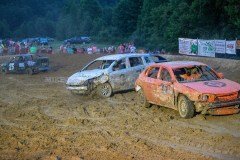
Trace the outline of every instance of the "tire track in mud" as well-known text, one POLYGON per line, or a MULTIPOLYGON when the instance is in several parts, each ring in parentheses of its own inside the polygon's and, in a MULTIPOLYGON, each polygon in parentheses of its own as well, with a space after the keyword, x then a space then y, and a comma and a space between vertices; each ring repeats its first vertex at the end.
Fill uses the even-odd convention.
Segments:
MULTIPOLYGON (((113 95, 115 96, 105 99, 92 97, 72 96, 65 88, 64 84, 46 83, 42 80, 47 76, 66 76, 78 69, 79 65, 83 66, 83 62, 88 62, 82 54, 80 60, 78 55, 69 56, 61 55, 57 55, 52 58, 52 63, 64 63, 63 66, 69 66, 44 74, 36 75, 29 77, 26 75, 8 75, 0 78, 0 122, 5 123, 1 130, 1 135, 2 139, 0 147, 4 146, 4 151, 0 151, 0 156, 8 153, 12 153, 12 159, 50 159, 50 157, 55 160, 57 155, 65 159, 71 159, 71 157, 83 157, 83 159, 145 159, 149 160, 168 159, 239 159, 238 147, 240 147, 239 140, 239 120, 239 116, 230 116, 227 118, 208 118, 204 120, 197 118, 186 120, 181 119, 175 111, 154 105, 152 108, 141 108, 137 102, 136 92, 118 93, 113 95), (28 146, 25 146, 20 143, 25 141, 29 142, 28 146), (16 144, 21 146, 20 151, 16 151, 16 144), (11 137, 12 133, 16 134, 17 138, 11 137), (50 152, 54 153, 49 156, 50 152)), ((232 72, 228 74, 233 79, 238 76, 232 72)), ((218 70, 222 71, 223 67, 218 70)))
POLYGON ((169 141, 152 137, 147 136, 144 134, 136 133, 136 132, 129 135, 132 136, 132 137, 142 139, 147 141, 148 142, 158 146, 167 147, 179 150, 183 150, 189 152, 201 155, 203 155, 207 158, 215 158, 224 160, 228 159, 229 160, 233 160, 240 159, 240 155, 231 155, 219 153, 216 153, 220 151, 214 151, 214 148, 212 151, 212 148, 206 149, 201 148, 189 145, 180 144, 172 141, 169 141), (212 152, 213 151, 215 152, 212 152))
POLYGON ((200 122, 193 122, 195 121, 187 122, 177 121, 173 121, 172 120, 171 125, 179 126, 187 128, 198 129, 204 130, 206 132, 213 134, 218 134, 220 135, 227 134, 234 137, 239 138, 240 136, 240 129, 238 130, 234 130, 230 128, 227 128, 218 124, 207 121, 207 122, 202 121, 200 122))

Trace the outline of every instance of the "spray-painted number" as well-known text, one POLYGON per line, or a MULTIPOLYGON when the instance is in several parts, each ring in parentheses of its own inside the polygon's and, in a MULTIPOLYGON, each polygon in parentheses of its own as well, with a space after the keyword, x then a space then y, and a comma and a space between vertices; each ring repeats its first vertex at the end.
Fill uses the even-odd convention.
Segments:
POLYGON ((10 63, 9 65, 9 69, 10 71, 14 70, 14 63, 10 63))

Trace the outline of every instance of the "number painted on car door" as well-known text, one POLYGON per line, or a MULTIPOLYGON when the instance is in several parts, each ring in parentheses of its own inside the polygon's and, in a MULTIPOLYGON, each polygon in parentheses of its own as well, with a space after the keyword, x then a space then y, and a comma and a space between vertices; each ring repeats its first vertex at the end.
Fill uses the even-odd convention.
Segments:
POLYGON ((9 71, 13 71, 14 69, 14 63, 10 63, 9 66, 9 71))

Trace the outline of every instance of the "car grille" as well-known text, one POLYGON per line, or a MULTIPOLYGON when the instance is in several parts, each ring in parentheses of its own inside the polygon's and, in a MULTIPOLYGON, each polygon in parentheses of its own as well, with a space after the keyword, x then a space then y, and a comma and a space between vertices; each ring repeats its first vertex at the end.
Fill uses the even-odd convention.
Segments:
POLYGON ((229 101, 234 100, 238 98, 238 92, 235 92, 230 94, 226 94, 216 95, 216 96, 215 100, 223 102, 221 101, 229 101))

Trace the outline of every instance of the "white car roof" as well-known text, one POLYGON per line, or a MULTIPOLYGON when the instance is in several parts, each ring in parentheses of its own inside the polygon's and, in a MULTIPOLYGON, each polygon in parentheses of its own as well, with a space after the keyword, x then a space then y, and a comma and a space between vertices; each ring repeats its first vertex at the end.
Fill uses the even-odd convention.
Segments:
POLYGON ((120 54, 108 55, 101 57, 100 57, 95 60, 119 60, 123 58, 137 56, 145 56, 150 54, 135 53, 130 53, 128 54, 120 54))

